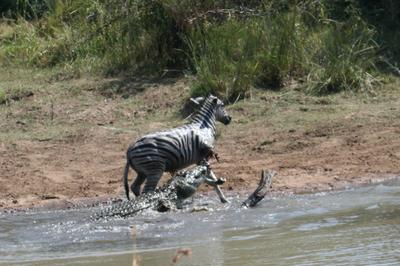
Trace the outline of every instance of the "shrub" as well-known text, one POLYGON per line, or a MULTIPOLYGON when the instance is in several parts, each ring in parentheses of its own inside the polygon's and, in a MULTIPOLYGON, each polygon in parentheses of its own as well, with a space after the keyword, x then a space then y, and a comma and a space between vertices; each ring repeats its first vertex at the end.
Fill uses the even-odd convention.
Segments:
POLYGON ((305 33, 306 29, 306 25, 301 19, 301 13, 300 15, 296 6, 293 9, 285 14, 280 14, 271 18, 266 18, 263 20, 262 31, 258 37, 263 45, 258 53, 259 66, 260 65, 256 78, 255 85, 262 88, 276 89, 281 88, 289 77, 294 78, 302 75, 306 66, 306 59, 307 37, 305 33))
POLYGON ((4 56, 9 64, 14 64, 19 64, 17 63, 32 65, 43 50, 43 43, 38 35, 36 28, 28 22, 21 20, 21 22, 15 25, 14 30, 7 38, 2 40, 2 47, 4 56))
POLYGON ((32 19, 40 17, 51 8, 55 0, 2 0, 0 3, 0 16, 11 17, 15 18, 18 17, 23 17, 27 19, 32 19))
POLYGON ((359 17, 353 16, 345 22, 326 21, 326 26, 321 34, 321 45, 318 51, 314 56, 313 61, 313 66, 308 77, 308 87, 309 91, 315 94, 323 94, 342 91, 343 90, 358 90, 362 89, 371 91, 377 80, 373 75, 375 71, 375 65, 378 59, 377 53, 378 51, 378 46, 374 40, 374 36, 375 32, 363 21, 359 17))
POLYGON ((112 69, 120 70, 127 69, 149 69, 154 72, 166 67, 179 65, 182 57, 176 56, 180 47, 179 31, 176 27, 176 23, 165 1, 138 0, 126 1, 117 0, 103 1, 64 0, 55 2, 52 11, 46 17, 31 22, 27 22, 20 18, 15 23, 15 33, 12 38, 2 41, 4 53, 8 58, 8 62, 32 65, 49 66, 60 63, 74 63, 84 68, 91 67, 105 70, 112 69))
POLYGON ((307 42, 303 23, 296 7, 282 14, 275 14, 251 17, 245 20, 230 19, 218 25, 196 29, 190 39, 191 56, 196 75, 192 88, 192 95, 196 96, 208 93, 214 93, 228 100, 249 96, 251 87, 255 86, 270 89, 280 88, 289 77, 293 78, 304 72, 305 66, 305 51, 307 42))
MULTIPOLYGON (((185 71, 195 75, 192 87, 192 96, 214 93, 229 101, 249 96, 253 87, 268 89, 279 89, 289 81, 295 79, 308 80, 308 91, 317 94, 327 93, 350 89, 358 90, 363 89, 370 90, 376 80, 374 69, 379 57, 375 31, 364 21, 366 6, 374 6, 374 12, 382 6, 398 6, 389 0, 381 0, 377 5, 372 1, 362 2, 358 0, 340 1, 289 1, 271 0, 237 1, 209 0, 205 1, 185 0, 90 0, 20 0, 25 3, 47 3, 47 10, 29 22, 19 17, 14 23, 8 23, 13 28, 12 33, 0 34, 0 59, 2 63, 49 67, 56 65, 63 65, 84 71, 102 71, 108 74, 125 71, 155 75, 166 69, 185 71)), ((392 45, 397 47, 396 34, 392 45)), ((392 15, 396 17, 399 13, 393 10, 392 15)))
POLYGON ((191 56, 196 77, 192 89, 192 95, 197 96, 212 93, 229 100, 236 97, 242 97, 246 96, 253 82, 257 68, 256 53, 259 41, 254 38, 258 38, 256 24, 247 23, 233 20, 229 20, 221 25, 211 27, 204 29, 196 29, 190 37, 191 56))

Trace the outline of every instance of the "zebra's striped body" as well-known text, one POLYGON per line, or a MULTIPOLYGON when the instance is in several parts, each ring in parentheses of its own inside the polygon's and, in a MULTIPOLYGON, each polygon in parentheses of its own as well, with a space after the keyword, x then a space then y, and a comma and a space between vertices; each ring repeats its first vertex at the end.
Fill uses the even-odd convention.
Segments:
POLYGON ((136 196, 140 194, 140 187, 145 180, 146 181, 143 193, 154 191, 160 178, 164 172, 174 172, 193 164, 197 164, 206 159, 212 154, 216 131, 215 121, 217 120, 228 125, 231 119, 224 109, 223 104, 217 97, 210 95, 205 101, 201 109, 193 117, 190 123, 180 127, 165 131, 145 135, 129 147, 127 153, 127 164, 125 168, 124 179, 125 191, 129 199, 129 191, 127 177, 129 169, 129 165, 136 171, 138 175, 131 188, 136 196))

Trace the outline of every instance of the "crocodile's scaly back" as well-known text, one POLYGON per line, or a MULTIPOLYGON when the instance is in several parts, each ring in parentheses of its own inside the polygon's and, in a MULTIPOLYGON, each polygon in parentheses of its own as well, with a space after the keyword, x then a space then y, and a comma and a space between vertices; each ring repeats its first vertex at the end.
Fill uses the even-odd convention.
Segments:
MULTIPOLYGON (((178 173, 166 184, 158 191, 143 194, 134 200, 125 200, 110 207, 103 209, 92 217, 95 219, 107 218, 116 216, 120 217, 124 217, 133 215, 138 212, 147 209, 153 209, 161 212, 173 209, 180 209, 183 201, 193 195, 201 184, 206 182, 207 183, 213 185, 213 181, 210 176, 210 171, 207 165, 201 165, 189 170, 183 171, 178 173)), ((218 181, 218 185, 222 182, 218 181)))

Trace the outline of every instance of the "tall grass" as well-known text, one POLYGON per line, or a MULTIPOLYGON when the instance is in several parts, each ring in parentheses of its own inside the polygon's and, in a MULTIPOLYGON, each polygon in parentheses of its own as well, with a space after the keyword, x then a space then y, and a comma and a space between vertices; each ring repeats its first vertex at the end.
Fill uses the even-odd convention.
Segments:
POLYGON ((109 70, 116 71, 130 69, 149 69, 149 71, 156 71, 164 67, 179 65, 182 56, 176 56, 180 40, 175 23, 162 1, 138 0, 125 1, 117 0, 104 1, 98 0, 89 1, 77 0, 63 0, 55 3, 52 11, 46 16, 35 21, 27 22, 23 18, 18 18, 15 23, 15 32, 11 38, 1 40, 3 53, 8 58, 8 62, 42 66, 51 66, 55 64, 68 64, 72 63, 82 68, 109 70))
MULTIPOLYGON (((109 74, 125 71, 137 73, 158 74, 167 69, 185 71, 195 75, 191 93, 196 96, 214 93, 229 101, 250 96, 253 88, 278 89, 295 79, 308 82, 304 85, 308 92, 319 94, 337 92, 343 90, 370 90, 375 82, 376 64, 379 57, 376 32, 365 20, 358 0, 349 0, 344 4, 340 1, 291 1, 269 0, 256 1, 212 0, 203 1, 187 0, 94 0, 88 1, 80 0, 38 1, 47 3, 47 9, 29 21, 17 16, 15 22, 7 22, 12 29, 11 33, 0 34, 0 63, 47 67, 62 65, 85 71, 99 71, 109 74)), ((24 0, 28 3, 37 1, 24 0)))
POLYGON ((357 17, 352 17, 347 21, 342 23, 334 21, 326 21, 327 25, 324 30, 320 35, 321 42, 320 49, 315 53, 312 61, 313 65, 308 76, 308 87, 309 91, 315 94, 324 94, 346 90, 360 90, 373 91, 373 86, 377 84, 377 78, 373 77, 376 72, 376 64, 378 60, 378 46, 374 40, 374 30, 370 29, 365 23, 357 17))
POLYGON ((229 20, 220 25, 204 29, 197 29, 191 36, 191 50, 195 68, 196 78, 192 90, 193 96, 212 92, 229 100, 249 96, 251 86, 276 89, 282 87, 287 79, 295 76, 302 72, 301 65, 305 59, 303 38, 304 32, 299 23, 299 18, 295 12, 267 18, 251 18, 245 21, 229 20), (196 44, 193 40, 197 40, 196 44))
POLYGON ((0 3, 0 17, 15 18, 20 16, 26 19, 36 19, 44 15, 54 4, 56 0, 2 0, 0 3))
POLYGON ((195 96, 211 93, 228 98, 242 96, 246 96, 254 80, 258 67, 256 57, 260 43, 257 37, 259 36, 256 23, 248 23, 232 20, 221 25, 200 29, 195 29, 189 39, 190 43, 190 56, 193 60, 193 65, 196 76, 192 89, 192 94, 195 96))
POLYGON ((23 64, 42 67, 53 66, 61 62, 66 63, 74 59, 74 42, 71 35, 71 28, 65 27, 59 35, 54 29, 52 34, 44 31, 40 28, 24 20, 20 20, 17 24, 15 24, 12 31, 4 39, 0 39, 0 42, 2 46, 0 53, 2 54, 3 64, 13 65, 18 64, 23 64))
POLYGON ((357 90, 364 89, 370 91, 376 80, 373 76, 376 72, 375 65, 378 59, 378 46, 374 40, 375 32, 355 13, 349 13, 346 19, 342 21, 333 21, 327 16, 328 11, 324 5, 313 6, 311 10, 300 5, 292 5, 277 13, 270 10, 265 10, 266 16, 251 18, 244 21, 228 20, 219 25, 200 30, 203 34, 193 34, 191 40, 200 40, 191 45, 196 75, 192 91, 193 95, 215 93, 229 100, 247 96, 253 86, 268 89, 279 89, 291 80, 306 77, 307 82, 306 87, 309 92, 316 94, 323 94, 337 92, 348 89, 357 90))

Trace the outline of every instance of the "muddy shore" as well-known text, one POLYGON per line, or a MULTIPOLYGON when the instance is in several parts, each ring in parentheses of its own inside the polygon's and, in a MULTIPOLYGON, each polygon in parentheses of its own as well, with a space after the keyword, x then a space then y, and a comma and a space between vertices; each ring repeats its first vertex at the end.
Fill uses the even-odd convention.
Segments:
MULTIPOLYGON (((399 138, 394 138, 398 133, 394 127, 392 131, 393 137, 389 139, 390 130, 372 133, 360 132, 363 127, 357 127, 360 131, 351 131, 352 136, 343 131, 342 136, 317 137, 299 132, 289 132, 285 135, 279 135, 272 145, 287 147, 273 150, 273 147, 260 146, 260 137, 245 140, 241 137, 233 138, 223 138, 217 146, 221 159, 220 163, 213 161, 212 165, 216 174, 228 180, 221 188, 229 193, 244 194, 256 186, 261 169, 267 168, 279 172, 272 184, 272 193, 309 193, 342 189, 348 187, 378 182, 400 175, 399 166, 399 138)), ((22 142, 12 146, 2 145, 0 151, 2 155, 1 164, 2 170, 0 207, 5 208, 63 205, 68 206, 82 202, 87 198, 94 202, 116 197, 123 197, 121 178, 124 160, 123 137, 118 143, 105 145, 105 150, 98 151, 99 143, 77 143, 73 145, 64 143, 22 142), (112 152, 112 147, 118 146, 120 142, 121 149, 112 152)), ((200 190, 205 192, 211 189, 205 186, 200 190)), ((135 174, 131 169, 129 177, 134 178, 135 174)), ((164 181, 171 177, 167 174, 163 177, 164 181)))
MULTIPOLYGON (((131 95, 110 97, 97 89, 100 81, 84 80, 64 81, 52 84, 52 102, 45 100, 48 91, 33 90, 33 96, 0 107, 0 208, 32 207, 80 201, 84 199, 103 199, 123 196, 122 178, 126 149, 130 143, 146 132, 173 127, 184 123, 183 117, 178 115, 188 95, 188 80, 181 79, 165 83, 148 83, 146 89, 131 95), (62 86, 77 86, 81 91, 66 90, 62 86)), ((255 92, 252 99, 239 102, 227 107, 234 121, 228 126, 218 125, 219 132, 215 147, 221 158, 220 163, 212 161, 212 166, 217 176, 224 177, 228 180, 222 187, 225 192, 242 194, 256 186, 262 169, 271 169, 278 173, 272 184, 272 193, 305 193, 340 189, 351 186, 377 182, 400 175, 400 92, 396 84, 388 92, 375 97, 359 99, 359 96, 338 95, 323 97, 306 96, 294 90, 283 92, 255 92)), ((133 90, 137 84, 133 82, 123 85, 133 90)), ((131 181, 135 175, 131 169, 129 176, 131 181)), ((201 191, 206 192, 211 188, 204 187, 201 191)), ((163 180, 169 179, 169 175, 164 175, 163 180)))

